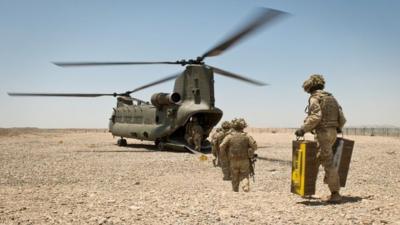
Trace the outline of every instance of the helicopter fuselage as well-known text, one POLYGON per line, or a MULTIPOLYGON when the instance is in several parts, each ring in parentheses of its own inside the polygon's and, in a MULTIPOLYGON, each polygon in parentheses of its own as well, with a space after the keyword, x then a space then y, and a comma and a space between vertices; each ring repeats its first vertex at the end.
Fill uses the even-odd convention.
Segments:
POLYGON ((186 126, 191 117, 196 117, 204 131, 204 139, 208 136, 214 126, 218 123, 222 116, 222 111, 215 107, 214 88, 214 80, 212 68, 202 65, 188 65, 183 73, 176 79, 174 89, 172 94, 162 93, 157 93, 153 95, 150 103, 138 102, 136 105, 133 100, 128 97, 118 97, 117 106, 114 110, 112 117, 110 119, 109 130, 115 136, 138 139, 142 140, 170 142, 171 141, 185 143, 184 136, 186 126))

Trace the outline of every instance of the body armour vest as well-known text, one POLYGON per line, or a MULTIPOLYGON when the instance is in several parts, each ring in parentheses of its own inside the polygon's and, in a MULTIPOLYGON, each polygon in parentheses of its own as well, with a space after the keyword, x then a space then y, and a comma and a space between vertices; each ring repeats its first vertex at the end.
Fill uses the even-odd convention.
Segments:
POLYGON ((222 143, 223 139, 228 135, 229 131, 222 131, 219 133, 218 134, 216 138, 216 142, 217 140, 218 145, 222 143))
POLYGON ((229 145, 229 153, 230 157, 237 159, 247 159, 248 157, 249 139, 245 133, 234 133, 231 138, 229 145))
POLYGON ((332 127, 338 127, 339 125, 339 107, 340 107, 337 101, 333 96, 333 95, 327 92, 321 91, 323 92, 317 92, 315 96, 314 95, 311 97, 315 97, 319 99, 319 101, 321 109, 322 116, 321 121, 317 127, 317 128, 332 127))

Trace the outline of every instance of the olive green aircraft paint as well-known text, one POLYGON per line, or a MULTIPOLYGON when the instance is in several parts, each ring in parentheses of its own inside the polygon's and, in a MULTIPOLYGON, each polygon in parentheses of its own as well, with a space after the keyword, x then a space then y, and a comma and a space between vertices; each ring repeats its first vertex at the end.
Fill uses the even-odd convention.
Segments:
POLYGON ((176 79, 173 94, 157 93, 152 96, 152 104, 148 103, 141 103, 135 104, 129 98, 123 97, 118 98, 117 106, 114 111, 110 120, 109 129, 111 133, 115 136, 140 139, 140 140, 159 141, 167 142, 172 141, 185 143, 182 134, 190 117, 195 116, 199 119, 201 125, 205 131, 204 136, 208 136, 214 126, 218 123, 222 116, 222 111, 215 107, 214 90, 214 79, 212 69, 202 65, 188 65, 183 73, 176 79), (174 99, 171 98, 172 95, 179 96, 174 99), (156 99, 156 95, 164 97, 156 99), (180 132, 175 135, 174 132, 180 132))

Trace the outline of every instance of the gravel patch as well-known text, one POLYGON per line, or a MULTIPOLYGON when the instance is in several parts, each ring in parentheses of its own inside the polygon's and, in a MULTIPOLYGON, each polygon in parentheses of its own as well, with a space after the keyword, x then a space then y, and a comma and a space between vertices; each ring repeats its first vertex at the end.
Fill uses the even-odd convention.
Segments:
POLYGON ((261 147, 257 152, 260 158, 257 162, 255 182, 251 182, 251 192, 232 193, 230 181, 223 181, 220 169, 212 166, 211 155, 207 154, 205 160, 194 154, 175 152, 161 152, 156 150, 151 143, 128 140, 128 147, 118 147, 110 134, 101 132, 50 132, 36 132, 31 130, 25 134, 0 136, 0 224, 253 224, 400 224, 400 138, 350 136, 356 142, 346 188, 341 191, 344 196, 344 203, 336 205, 326 205, 319 198, 329 194, 328 187, 322 183, 322 168, 317 183, 317 193, 314 199, 305 199, 290 193, 291 153, 291 142, 295 135, 287 133, 251 133, 261 147))

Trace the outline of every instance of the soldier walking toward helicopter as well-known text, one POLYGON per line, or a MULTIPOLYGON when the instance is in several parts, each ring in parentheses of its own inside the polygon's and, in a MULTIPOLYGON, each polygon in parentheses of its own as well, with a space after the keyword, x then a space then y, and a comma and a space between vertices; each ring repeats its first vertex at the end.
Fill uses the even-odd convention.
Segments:
POLYGON ((341 201, 341 197, 339 193, 340 189, 340 182, 338 172, 334 167, 333 158, 333 153, 332 148, 336 140, 337 133, 341 133, 346 120, 340 106, 335 98, 330 93, 323 91, 325 84, 323 76, 315 74, 310 76, 303 84, 304 91, 310 94, 308 109, 308 115, 305 119, 303 124, 300 129, 296 130, 295 135, 298 136, 304 136, 305 133, 310 132, 315 133, 315 138, 318 143, 318 153, 317 157, 318 163, 323 165, 325 172, 325 177, 324 182, 327 183, 331 193, 325 200, 330 203, 338 203, 341 201))
POLYGON ((214 167, 220 167, 221 165, 220 161, 219 150, 218 137, 221 132, 222 132, 222 128, 217 128, 214 133, 210 133, 210 138, 211 148, 211 152, 213 156, 212 162, 213 162, 214 167))
POLYGON ((203 139, 203 133, 204 135, 203 129, 200 125, 197 117, 191 117, 190 121, 186 126, 186 132, 185 136, 188 143, 195 146, 195 150, 197 151, 201 151, 201 146, 203 139))
POLYGON ((231 176, 232 178, 232 185, 233 191, 238 192, 239 190, 239 185, 242 180, 244 180, 243 191, 247 192, 250 191, 250 186, 249 179, 251 168, 251 161, 254 157, 254 152, 257 148, 257 144, 253 138, 243 131, 247 125, 244 119, 240 118, 241 119, 234 119, 231 124, 233 129, 231 133, 226 136, 220 146, 221 151, 227 151, 229 156, 231 176))
POLYGON ((221 166, 221 167, 223 174, 223 180, 231 180, 230 168, 229 163, 229 157, 227 151, 223 151, 220 149, 220 145, 225 137, 229 134, 231 127, 231 123, 228 121, 224 121, 222 124, 220 129, 215 132, 212 136, 211 140, 212 146, 212 153, 215 158, 216 163, 213 164, 217 166, 221 166))

